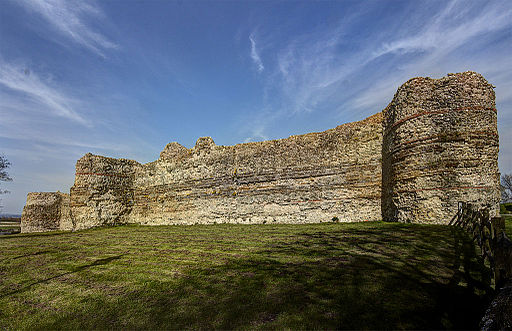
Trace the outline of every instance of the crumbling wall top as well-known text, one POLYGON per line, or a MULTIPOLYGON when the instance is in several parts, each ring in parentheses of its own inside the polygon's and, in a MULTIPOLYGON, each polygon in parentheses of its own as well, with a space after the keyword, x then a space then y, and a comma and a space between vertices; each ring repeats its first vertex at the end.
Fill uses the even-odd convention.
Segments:
POLYGON ((200 137, 196 142, 194 149, 193 147, 193 152, 196 153, 206 152, 207 154, 213 148, 216 146, 212 138, 210 137, 200 137))
POLYGON ((453 111, 459 111, 484 110, 489 109, 496 110, 494 86, 489 83, 481 74, 471 71, 467 71, 460 73, 451 73, 444 77, 437 79, 426 77, 417 77, 409 80, 399 87, 392 100, 384 111, 384 118, 386 130, 391 129, 405 119, 414 116, 423 111, 433 111, 440 112, 448 110, 453 111))
POLYGON ((166 145, 164 149, 160 154, 160 159, 171 160, 179 160, 186 157, 190 154, 190 152, 187 148, 176 142, 171 142, 166 145))

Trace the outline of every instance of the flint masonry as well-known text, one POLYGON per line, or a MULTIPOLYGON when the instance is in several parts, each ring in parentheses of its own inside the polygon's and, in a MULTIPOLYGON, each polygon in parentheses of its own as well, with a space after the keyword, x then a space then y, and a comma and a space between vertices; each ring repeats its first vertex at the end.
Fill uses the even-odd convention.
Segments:
POLYGON ((78 230, 97 226, 132 223, 153 225, 211 223, 306 223, 330 221, 334 218, 346 222, 383 220, 422 223, 447 223, 457 210, 457 202, 463 201, 490 206, 496 212, 499 201, 499 190, 497 114, 493 87, 477 72, 464 72, 437 79, 413 78, 399 88, 390 104, 382 111, 362 121, 345 124, 323 132, 294 136, 285 139, 241 144, 233 146, 217 146, 210 137, 199 138, 194 148, 188 149, 175 142, 167 145, 156 161, 144 164, 131 160, 110 158, 87 154, 77 161, 75 182, 69 194, 47 192, 29 193, 22 215, 22 232, 58 230, 78 230))

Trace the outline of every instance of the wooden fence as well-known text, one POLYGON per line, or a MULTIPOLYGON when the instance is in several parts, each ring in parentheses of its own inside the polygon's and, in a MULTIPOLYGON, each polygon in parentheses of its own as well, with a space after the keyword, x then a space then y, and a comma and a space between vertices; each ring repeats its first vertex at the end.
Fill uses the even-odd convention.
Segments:
POLYGON ((490 206, 479 207, 466 202, 459 202, 458 211, 449 224, 455 226, 459 226, 468 232, 472 237, 473 241, 477 243, 481 250, 482 257, 488 261, 494 277, 495 285, 497 290, 504 286, 512 281, 512 242, 505 233, 505 222, 504 218, 498 217, 492 217, 490 214, 490 206))

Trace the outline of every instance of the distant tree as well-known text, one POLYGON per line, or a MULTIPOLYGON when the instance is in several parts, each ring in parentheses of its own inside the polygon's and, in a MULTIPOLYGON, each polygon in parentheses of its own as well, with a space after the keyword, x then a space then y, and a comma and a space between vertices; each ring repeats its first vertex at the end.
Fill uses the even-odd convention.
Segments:
MULTIPOLYGON (((11 164, 4 155, 0 155, 0 181, 12 181, 12 179, 13 178, 9 177, 7 170, 10 166, 11 164)), ((0 189, 0 194, 8 193, 8 191, 4 191, 0 189)))
POLYGON ((501 176, 501 192, 502 202, 504 203, 508 202, 512 202, 512 174, 505 174, 501 176))

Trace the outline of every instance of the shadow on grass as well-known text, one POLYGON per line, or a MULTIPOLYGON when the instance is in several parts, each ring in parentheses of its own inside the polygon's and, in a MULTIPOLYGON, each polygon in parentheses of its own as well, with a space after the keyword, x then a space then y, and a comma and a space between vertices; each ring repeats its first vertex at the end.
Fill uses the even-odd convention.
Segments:
POLYGON ((86 309, 75 309, 46 324, 41 328, 147 328, 151 329, 172 328, 212 329, 263 328, 324 329, 476 329, 491 293, 489 272, 475 253, 474 245, 465 233, 455 228, 430 226, 408 227, 396 226, 391 229, 345 230, 302 234, 291 242, 277 242, 243 258, 230 260, 224 264, 210 267, 188 269, 184 275, 174 281, 163 282, 149 281, 114 299, 102 296, 91 298, 83 303, 86 309))
POLYGON ((15 233, 17 234, 6 235, 0 236, 0 240, 18 239, 18 241, 20 237, 50 237, 63 235, 72 233, 68 231, 49 231, 51 232, 31 233, 15 233))
MULTIPOLYGON (((36 281, 12 291, 4 293, 0 293, 0 299, 17 294, 24 292, 30 289, 34 286, 49 282, 55 279, 72 274, 77 273, 92 267, 101 265, 105 265, 113 261, 121 258, 124 254, 119 255, 101 259, 96 259, 93 263, 76 267, 71 271, 63 273, 50 277, 40 280, 36 281)), ((33 254, 22 256, 15 257, 14 259, 20 258, 32 255, 36 255, 45 254, 52 251, 42 251, 33 254)))
POLYGON ((21 258, 30 257, 47 254, 49 253, 53 253, 55 251, 49 250, 42 250, 44 251, 40 251, 29 254, 20 255, 12 258, 12 260, 16 260, 21 258))
POLYGON ((74 235, 78 233, 90 235, 97 231, 103 231, 103 230, 119 226, 128 227, 135 227, 139 225, 117 225, 115 226, 99 226, 81 230, 73 231, 55 230, 44 232, 17 233, 9 235, 0 236, 0 240, 17 239, 31 237, 31 238, 42 237, 50 237, 66 235, 74 235))

